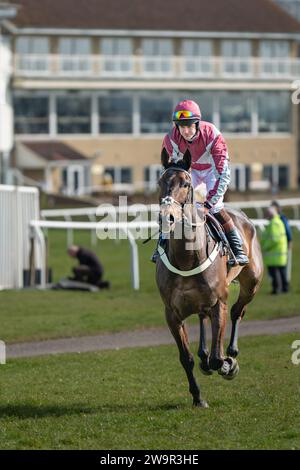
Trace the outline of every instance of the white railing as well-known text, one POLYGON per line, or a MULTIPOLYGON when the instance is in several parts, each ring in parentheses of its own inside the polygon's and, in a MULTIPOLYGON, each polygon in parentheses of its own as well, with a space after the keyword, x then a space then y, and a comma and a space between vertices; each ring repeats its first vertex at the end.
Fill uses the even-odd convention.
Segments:
MULTIPOLYGON (((105 206, 80 208, 56 209, 52 209, 42 210, 41 213, 42 218, 46 219, 56 217, 88 216, 95 215, 101 216, 102 213, 123 213, 127 212, 130 214, 137 210, 138 206, 138 212, 148 212, 151 210, 158 213, 159 211, 159 204, 143 205, 139 204, 130 206, 112 206, 109 204, 105 206)), ((256 210, 257 216, 259 219, 263 219, 262 212, 263 209, 269 207, 272 201, 270 200, 263 200, 259 201, 248 201, 232 202, 226 203, 226 206, 238 209, 252 209, 256 210)), ((300 219, 300 214, 299 210, 300 206, 300 198, 295 198, 291 199, 277 199, 281 207, 291 207, 293 210, 295 219, 300 219)))
MULTIPOLYGON (((49 221, 31 220, 30 227, 34 230, 41 249, 44 262, 41 278, 41 287, 46 288, 46 245, 42 229, 86 230, 96 233, 99 230, 110 230, 122 232, 129 241, 131 253, 131 274, 132 286, 134 290, 139 290, 140 286, 139 258, 138 247, 134 234, 137 230, 140 235, 144 234, 144 239, 148 236, 157 237, 158 223, 154 221, 136 222, 137 221, 127 222, 83 222, 49 221), (146 236, 145 230, 149 232, 146 236)), ((263 230, 268 221, 266 219, 252 220, 254 225, 263 230)), ((300 232, 300 220, 291 222, 292 227, 296 227, 300 232)))
POLYGON ((277 78, 293 79, 300 77, 300 58, 270 58, 239 57, 235 58, 213 57, 148 56, 118 56, 82 55, 43 55, 25 54, 23 55, 15 55, 14 62, 14 75, 22 77, 76 77, 103 78, 211 78, 254 78, 258 79, 277 78))

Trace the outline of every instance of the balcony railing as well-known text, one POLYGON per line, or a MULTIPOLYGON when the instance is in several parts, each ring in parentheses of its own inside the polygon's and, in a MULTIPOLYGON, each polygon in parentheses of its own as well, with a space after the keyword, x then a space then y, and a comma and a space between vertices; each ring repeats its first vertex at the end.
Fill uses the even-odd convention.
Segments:
POLYGON ((77 78, 104 79, 108 78, 149 79, 230 79, 234 78, 241 79, 294 79, 300 77, 300 58, 274 58, 270 59, 258 58, 243 58, 203 57, 199 58, 174 56, 170 57, 122 56, 102 56, 92 55, 88 56, 78 55, 16 55, 14 59, 14 73, 15 77, 34 78, 77 78))

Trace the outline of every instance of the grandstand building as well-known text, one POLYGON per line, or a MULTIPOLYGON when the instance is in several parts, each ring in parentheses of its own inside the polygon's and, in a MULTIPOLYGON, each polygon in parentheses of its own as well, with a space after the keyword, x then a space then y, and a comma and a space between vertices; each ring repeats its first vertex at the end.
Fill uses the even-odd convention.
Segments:
POLYGON ((298 186, 299 125, 298 120, 298 106, 292 103, 292 83, 300 77, 300 60, 298 56, 298 41, 300 37, 300 23, 270 0, 254 0, 247 2, 236 0, 191 0, 186 3, 181 0, 113 0, 109 2, 102 0, 13 0, 5 5, 16 5, 16 16, 2 20, 2 36, 10 45, 12 69, 7 92, 7 101, 13 109, 13 148, 11 162, 22 174, 42 184, 48 191, 84 194, 110 181, 117 187, 132 188, 139 191, 155 189, 160 167, 160 152, 163 135, 170 130, 172 109, 181 98, 192 98, 200 104, 204 119, 213 122, 223 133, 229 145, 232 171, 232 189, 242 191, 261 188, 292 189, 298 186))

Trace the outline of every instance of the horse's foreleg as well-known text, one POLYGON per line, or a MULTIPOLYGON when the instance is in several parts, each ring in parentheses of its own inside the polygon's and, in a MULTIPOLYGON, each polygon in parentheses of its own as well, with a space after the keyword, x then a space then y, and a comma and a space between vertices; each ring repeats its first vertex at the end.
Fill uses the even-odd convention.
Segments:
POLYGON ((220 301, 218 301, 216 305, 211 309, 212 342, 211 351, 209 361, 209 365, 210 369, 217 370, 221 368, 224 362, 223 343, 225 331, 226 324, 227 308, 227 304, 220 301))
POLYGON ((199 407, 208 408, 208 403, 201 398, 200 389, 193 374, 194 362, 193 356, 189 348, 187 332, 184 324, 178 321, 174 316, 171 311, 166 310, 166 319, 171 332, 177 344, 179 352, 180 361, 186 373, 188 379, 189 385, 189 390, 193 397, 193 405, 199 407))
POLYGON ((200 313, 199 317, 200 321, 200 339, 199 344, 198 355, 201 361, 199 367, 200 367, 200 371, 205 375, 212 375, 213 371, 210 369, 209 364, 209 352, 207 348, 206 339, 206 319, 200 313))

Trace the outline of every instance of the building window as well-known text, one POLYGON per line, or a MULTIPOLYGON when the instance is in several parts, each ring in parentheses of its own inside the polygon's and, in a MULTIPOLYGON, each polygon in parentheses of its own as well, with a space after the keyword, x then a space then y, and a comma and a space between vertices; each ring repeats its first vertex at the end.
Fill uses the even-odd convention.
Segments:
POLYGON ((49 133, 49 101, 47 97, 25 97, 15 96, 13 101, 14 111, 14 116, 15 134, 45 134, 49 133))
POLYGON ((107 167, 104 172, 106 175, 110 175, 110 176, 112 180, 113 184, 132 184, 132 168, 130 167, 107 167))
POLYGON ((155 192, 157 189, 157 184, 162 172, 162 166, 157 164, 149 166, 148 166, 144 168, 144 183, 145 189, 151 192, 155 192))
POLYGON ((100 119, 99 124, 99 133, 132 133, 132 113, 133 115, 132 98, 130 97, 104 96, 99 98, 100 119))
POLYGON ((221 93, 219 104, 220 102, 220 127, 223 132, 251 132, 251 97, 247 93, 239 92, 225 92, 227 93, 221 93))
POLYGON ((258 105, 259 132, 291 132, 291 115, 290 96, 288 92, 261 92, 257 93, 258 105))
POLYGON ((170 98, 159 97, 156 93, 156 95, 144 97, 141 97, 140 102, 140 109, 141 131, 143 133, 165 133, 169 131, 171 127, 171 120, 173 104, 173 100, 170 98))
POLYGON ((290 179, 289 170, 290 170, 289 166, 285 165, 279 165, 278 172, 278 185, 280 189, 285 189, 289 188, 290 184, 290 179))
POLYGON ((58 46, 60 57, 60 72, 66 72, 83 73, 91 71, 91 60, 89 56, 91 55, 91 44, 89 38, 60 38, 59 41, 59 48, 58 46))
POLYGON ((49 42, 48 38, 44 37, 30 37, 22 36, 16 38, 16 51, 17 55, 16 60, 16 65, 18 70, 35 72, 33 71, 47 71, 49 63, 48 61, 49 47, 49 42))
POLYGON ((285 189, 289 188, 290 182, 290 169, 288 165, 265 165, 263 168, 263 175, 266 180, 270 182, 271 187, 276 190, 279 189, 285 189))
POLYGON ((266 40, 260 42, 260 57, 265 58, 288 58, 290 55, 290 45, 288 41, 278 41, 266 40))
POLYGON ((67 96, 57 96, 57 130, 59 134, 87 134, 91 132, 91 100, 89 97, 67 96))
POLYGON ((246 40, 223 40, 221 47, 221 51, 223 59, 223 73, 231 75, 246 75, 252 72, 252 67, 250 59, 252 54, 251 47, 251 42, 246 40))
POLYGON ((182 45, 182 53, 184 64, 183 71, 188 74, 203 75, 210 75, 212 72, 212 57, 213 53, 212 42, 207 40, 183 40, 182 45))
POLYGON ((235 164, 231 165, 231 176, 230 189, 237 191, 243 192, 249 189, 249 187, 251 180, 251 169, 248 165, 238 164, 235 164))
POLYGON ((201 111, 202 116, 202 120, 210 122, 214 121, 213 120, 213 106, 215 93, 205 92, 198 92, 196 93, 192 91, 187 91, 185 92, 180 92, 176 101, 188 100, 192 100, 196 102, 199 106, 201 111))
POLYGON ((172 67, 173 45, 172 40, 166 39, 142 39, 142 50, 143 54, 142 61, 142 71, 148 74, 153 75, 172 72, 172 67))
POLYGON ((124 38, 119 39, 117 38, 106 38, 101 40, 102 66, 102 72, 110 74, 131 74, 133 70, 133 47, 132 40, 124 38))
POLYGON ((261 73, 265 75, 271 75, 273 76, 277 74, 281 75, 286 74, 291 74, 291 63, 287 60, 290 56, 290 45, 288 41, 260 41, 260 56, 262 60, 260 65, 261 69, 261 73))

